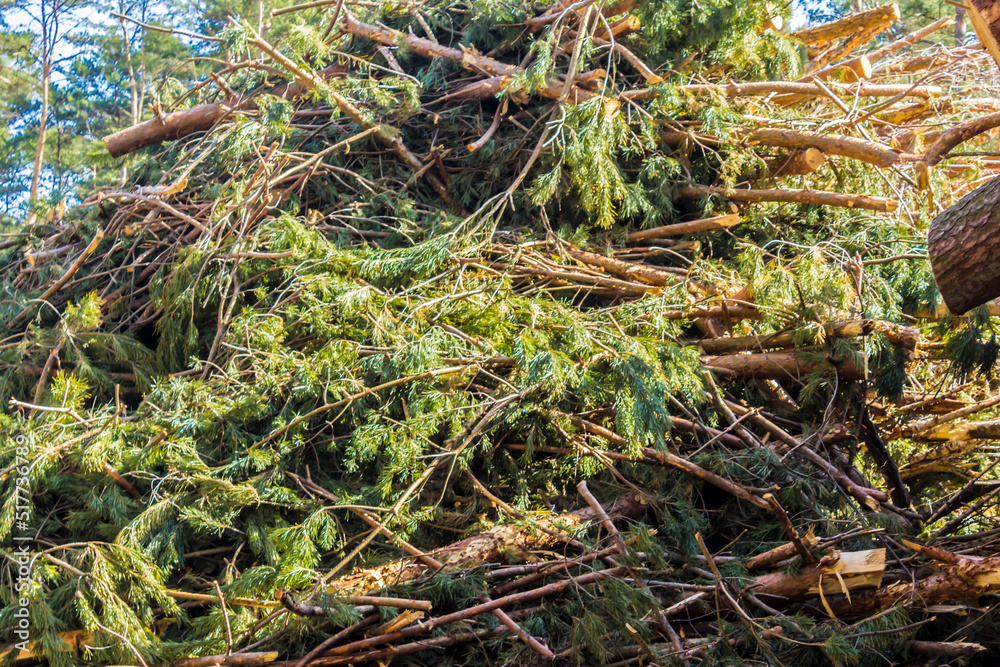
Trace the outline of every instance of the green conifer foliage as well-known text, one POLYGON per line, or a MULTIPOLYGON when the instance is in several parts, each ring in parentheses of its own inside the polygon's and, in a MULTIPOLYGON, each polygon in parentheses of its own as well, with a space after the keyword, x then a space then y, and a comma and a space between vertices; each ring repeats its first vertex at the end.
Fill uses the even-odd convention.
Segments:
MULTIPOLYGON (((411 664, 538 665, 544 654, 509 629, 512 623, 556 653, 553 664, 878 664, 907 655, 915 639, 991 641, 993 611, 966 620, 900 602, 859 617, 826 613, 843 602, 840 590, 789 600, 759 592, 761 575, 806 576, 811 565, 797 550, 758 570, 749 561, 791 539, 769 494, 803 535, 817 536, 816 556, 884 548, 896 582, 917 578, 905 541, 920 538, 958 552, 952 531, 990 556, 995 516, 974 511, 950 532, 935 512, 978 473, 994 482, 987 454, 966 450, 923 472, 913 472, 924 435, 891 401, 932 385, 988 378, 996 360, 995 322, 986 310, 908 345, 906 325, 934 306, 933 276, 920 256, 932 211, 906 164, 889 169, 834 155, 815 173, 779 178, 768 171, 781 151, 747 142, 749 131, 767 125, 882 136, 870 99, 850 124, 827 97, 795 102, 693 90, 691 82, 766 81, 798 77, 806 61, 805 46, 784 34, 760 29, 774 8, 744 0, 650 0, 625 7, 642 27, 619 43, 665 80, 648 85, 635 65, 595 34, 616 13, 578 30, 597 5, 586 4, 532 28, 544 9, 507 0, 331 4, 266 16, 267 3, 230 22, 218 2, 207 7, 197 29, 221 35, 225 69, 190 91, 164 74, 156 99, 171 113, 223 101, 229 106, 213 127, 129 155, 127 183, 0 239, 0 315, 7 326, 0 353, 0 548, 9 563, 27 534, 33 567, 22 591, 11 568, 0 572, 0 638, 16 644, 21 596, 28 601, 33 656, 52 665, 195 664, 184 660, 277 652, 252 664, 291 665, 346 628, 331 650, 362 640, 372 645, 317 659, 411 664), (898 214, 804 203, 734 204, 723 196, 686 197, 693 186, 761 187, 899 198, 898 214), (910 506, 895 506, 891 477, 861 430, 873 413, 910 489, 910 506), (639 242, 630 233, 736 211, 739 225, 639 242), (501 91, 477 98, 456 94, 486 78, 485 57, 511 66, 501 91), (374 607, 359 594, 431 602, 431 611, 374 607), (349 31, 349 20, 398 31, 387 45, 349 31), (519 592, 501 608, 435 626, 441 619, 519 592), (413 653, 376 641, 397 618, 413 653), (570 76, 583 100, 551 99, 570 76), (735 367, 766 356, 773 364, 758 376, 735 367), (458 50, 458 60, 420 52, 433 46, 458 50), (583 489, 615 515, 604 523, 583 489)), ((947 177, 935 170, 929 188, 945 198, 947 177)), ((1 664, 25 664, 12 649, 1 664)), ((981 400, 981 384, 962 397, 981 400)))

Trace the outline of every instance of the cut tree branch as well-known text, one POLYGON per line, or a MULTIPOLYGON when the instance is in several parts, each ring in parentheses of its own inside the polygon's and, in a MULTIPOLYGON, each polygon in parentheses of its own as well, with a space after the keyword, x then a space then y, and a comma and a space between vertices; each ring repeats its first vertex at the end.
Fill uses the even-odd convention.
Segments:
POLYGON ((894 212, 898 207, 897 200, 865 195, 846 194, 815 190, 739 189, 697 185, 678 187, 677 195, 683 198, 703 198, 714 196, 745 203, 777 202, 786 203, 799 203, 872 210, 882 212, 894 212))

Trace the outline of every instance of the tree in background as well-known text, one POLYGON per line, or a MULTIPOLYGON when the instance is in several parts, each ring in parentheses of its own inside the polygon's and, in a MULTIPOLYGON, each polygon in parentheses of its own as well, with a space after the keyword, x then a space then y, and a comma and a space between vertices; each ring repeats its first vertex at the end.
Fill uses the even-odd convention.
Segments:
POLYGON ((0 195, 5 219, 36 215, 82 189, 122 184, 126 170, 125 161, 109 161, 96 137, 123 127, 133 126, 159 109, 159 98, 164 88, 184 91, 203 68, 191 59, 198 52, 172 32, 171 17, 189 18, 184 12, 164 3, 120 0, 112 13, 90 0, 19 0, 0 11, 0 29, 3 38, 0 47, 0 111, 6 128, 0 132, 0 195), (146 104, 152 94, 153 104, 146 104))
POLYGON ((29 52, 32 37, 30 33, 4 29, 0 47, 0 118, 3 122, 0 126, 0 205, 2 209, 0 216, 5 221, 11 216, 12 212, 28 187, 24 166, 30 158, 30 153, 19 127, 31 106, 32 84, 28 66, 29 52))

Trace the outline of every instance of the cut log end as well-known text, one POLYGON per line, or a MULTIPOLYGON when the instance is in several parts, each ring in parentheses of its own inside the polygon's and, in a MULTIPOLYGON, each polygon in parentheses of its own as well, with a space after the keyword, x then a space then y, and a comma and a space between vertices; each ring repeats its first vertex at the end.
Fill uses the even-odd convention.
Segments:
POLYGON ((825 162, 825 155, 821 150, 812 147, 801 150, 797 150, 787 155, 768 162, 768 166, 772 176, 776 178, 810 174, 822 167, 825 162))
POLYGON ((841 70, 843 80, 850 83, 871 78, 873 69, 870 61, 865 55, 860 57, 844 62, 841 70))

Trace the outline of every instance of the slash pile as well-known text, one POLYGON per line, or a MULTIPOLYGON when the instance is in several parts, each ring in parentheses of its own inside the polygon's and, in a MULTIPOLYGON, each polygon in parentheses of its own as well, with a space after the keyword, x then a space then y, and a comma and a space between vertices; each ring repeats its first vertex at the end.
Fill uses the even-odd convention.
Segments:
POLYGON ((998 349, 989 308, 958 318, 942 314, 926 259, 926 230, 935 213, 1000 168, 987 126, 971 137, 968 121, 998 110, 1000 82, 985 50, 929 45, 949 19, 903 35, 892 4, 788 36, 767 3, 675 0, 566 1, 544 8, 496 0, 396 4, 340 0, 278 9, 268 36, 236 20, 224 35, 228 64, 194 90, 162 97, 154 118, 104 139, 112 156, 129 155, 130 181, 5 236, 2 246, 2 512, 5 664, 255 665, 440 664, 867 664, 957 660, 996 650, 1000 564, 997 397, 988 384, 998 349), (30 643, 17 635, 22 598, 30 612, 30 643), (31 577, 18 584, 20 546, 27 544, 31 577))

